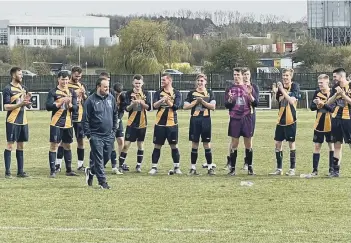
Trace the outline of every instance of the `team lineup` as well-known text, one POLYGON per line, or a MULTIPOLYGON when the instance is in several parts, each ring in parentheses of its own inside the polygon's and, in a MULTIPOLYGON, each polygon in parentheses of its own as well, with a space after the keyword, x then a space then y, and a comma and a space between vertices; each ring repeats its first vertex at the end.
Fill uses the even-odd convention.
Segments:
MULTIPOLYGON (((121 175, 132 169, 125 163, 131 143, 136 142, 137 148, 135 171, 141 173, 144 154, 144 143, 148 122, 148 112, 153 108, 156 112, 156 119, 154 123, 153 144, 151 167, 148 173, 152 175, 158 174, 158 166, 162 147, 167 140, 170 147, 173 167, 168 174, 182 174, 180 167, 180 153, 178 147, 178 127, 177 110, 181 108, 190 112, 189 131, 189 139, 191 143, 189 175, 200 175, 197 171, 197 163, 200 138, 204 149, 206 163, 202 165, 210 176, 215 175, 216 164, 212 162, 211 137, 212 133, 211 112, 217 108, 214 93, 206 88, 207 77, 204 73, 196 76, 196 88, 188 93, 182 105, 181 93, 172 87, 172 77, 164 73, 161 78, 161 89, 155 92, 151 101, 151 94, 143 88, 143 75, 134 75, 132 83, 134 89, 124 92, 121 83, 115 83, 110 91, 110 79, 108 73, 101 73, 94 90, 88 92, 86 85, 81 82, 82 72, 81 67, 73 67, 71 74, 64 72, 58 72, 58 86, 49 91, 46 103, 46 110, 51 112, 48 162, 49 160, 49 177, 55 178, 62 168, 62 162, 65 162, 66 176, 75 176, 79 175, 72 169, 72 157, 71 146, 75 136, 77 143, 77 170, 85 172, 87 185, 92 186, 95 175, 101 189, 110 189, 105 172, 108 162, 111 161, 112 173, 121 175), (90 144, 89 165, 84 165, 84 139, 88 139, 90 144), (124 130, 122 119, 125 112, 128 113, 128 121, 124 130)), ((314 147, 312 161, 312 172, 309 176, 318 176, 318 170, 321 147, 325 140, 329 148, 329 177, 339 177, 343 143, 351 144, 351 92, 345 70, 340 68, 333 71, 333 85, 329 85, 329 76, 324 74, 318 77, 318 87, 315 92, 310 107, 311 111, 316 111, 313 139, 314 147)), ((226 167, 229 171, 228 175, 235 176, 236 172, 239 142, 240 136, 244 139, 245 155, 243 169, 251 176, 255 175, 254 169, 253 142, 256 120, 256 110, 259 100, 259 90, 257 85, 251 83, 251 74, 248 68, 233 68, 233 83, 225 92, 225 106, 229 111, 228 135, 230 139, 226 167)), ((22 83, 22 69, 14 66, 10 72, 13 81, 3 89, 3 100, 4 108, 7 112, 6 121, 6 129, 7 145, 4 151, 5 177, 11 178, 11 152, 16 142, 17 177, 26 177, 30 176, 24 171, 24 143, 28 141, 29 133, 26 109, 31 107, 31 93, 22 83)), ((276 160, 276 169, 268 175, 283 175, 283 140, 289 143, 290 166, 285 175, 295 177, 296 157, 296 147, 295 142, 297 127, 296 107, 300 96, 300 89, 297 83, 292 82, 294 69, 283 69, 282 74, 282 82, 278 82, 273 92, 279 104, 278 117, 274 136, 276 160)))

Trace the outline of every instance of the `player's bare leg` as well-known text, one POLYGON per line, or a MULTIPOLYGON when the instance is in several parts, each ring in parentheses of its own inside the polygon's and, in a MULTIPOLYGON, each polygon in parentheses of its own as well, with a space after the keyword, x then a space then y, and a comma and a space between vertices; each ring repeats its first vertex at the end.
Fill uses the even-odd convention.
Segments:
POLYGON ((118 152, 118 154, 119 156, 124 146, 124 137, 118 137, 117 140, 118 152))

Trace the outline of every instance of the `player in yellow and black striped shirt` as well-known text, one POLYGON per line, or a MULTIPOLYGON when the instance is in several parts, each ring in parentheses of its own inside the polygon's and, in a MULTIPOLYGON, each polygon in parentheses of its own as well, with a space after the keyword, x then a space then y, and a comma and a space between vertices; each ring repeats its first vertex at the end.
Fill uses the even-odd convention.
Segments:
POLYGON ((207 76, 203 74, 200 74, 196 76, 197 88, 194 90, 189 92, 186 99, 184 103, 183 109, 187 110, 191 109, 191 115, 189 129, 189 141, 192 141, 191 160, 191 167, 189 175, 198 175, 196 168, 196 164, 198 155, 198 150, 200 138, 200 136, 205 150, 205 156, 209 175, 215 175, 214 168, 212 165, 211 139, 212 127, 210 114, 210 110, 214 110, 216 105, 216 101, 212 91, 206 89, 207 80, 207 76))
POLYGON ((314 125, 314 135, 313 140, 314 144, 313 161, 313 170, 311 176, 318 176, 318 168, 321 148, 325 138, 326 142, 328 143, 329 149, 329 173, 332 173, 334 151, 334 147, 332 142, 331 129, 331 117, 332 107, 326 104, 330 96, 329 80, 329 76, 325 74, 321 74, 318 78, 318 84, 319 88, 314 93, 310 107, 311 111, 317 111, 316 118, 314 125))
POLYGON ((170 173, 182 174, 179 167, 179 162, 180 158, 179 151, 177 147, 178 141, 178 128, 177 111, 181 104, 181 96, 180 92, 172 87, 172 77, 168 74, 163 74, 161 78, 161 90, 157 91, 154 95, 153 100, 153 107, 157 109, 156 118, 156 122, 154 128, 153 143, 154 141, 154 148, 152 156, 152 168, 149 173, 149 174, 153 175, 157 173, 157 168, 158 162, 160 155, 160 149, 164 144, 166 139, 167 139, 172 151, 172 157, 174 164, 174 169, 170 173))
POLYGON ((144 84, 142 75, 137 74, 133 78, 133 89, 126 92, 125 96, 126 102, 125 100, 126 111, 129 113, 125 135, 125 143, 123 148, 119 157, 119 173, 129 170, 127 165, 125 164, 125 160, 127 156, 127 153, 132 142, 137 142, 138 151, 137 152, 137 159, 136 172, 141 173, 141 166, 143 159, 144 150, 144 146, 143 146, 146 133, 147 123, 147 113, 151 108, 151 103, 150 96, 148 92, 143 90, 142 86, 144 84))
POLYGON ((72 113, 77 110, 77 98, 76 94, 73 90, 68 88, 68 83, 70 77, 67 72, 58 72, 58 86, 50 91, 47 98, 46 104, 46 108, 48 111, 52 111, 52 114, 50 126, 50 146, 49 155, 50 173, 50 177, 54 178, 56 175, 55 160, 56 162, 56 152, 58 147, 61 142, 64 149, 64 156, 66 168, 66 176, 74 176, 77 174, 72 171, 71 164, 72 157, 71 148, 70 144, 73 142, 72 113))
POLYGON ((31 96, 26 87, 22 83, 22 72, 21 68, 17 67, 13 67, 10 71, 10 73, 12 80, 10 84, 6 85, 3 91, 3 101, 4 107, 7 112, 6 121, 6 126, 7 144, 6 148, 4 152, 5 168, 5 178, 11 178, 10 165, 11 167, 11 153, 14 142, 18 143, 17 144, 16 154, 17 162, 17 177, 29 177, 23 170, 24 163, 23 158, 23 154, 24 142, 28 142, 28 125, 25 107, 30 108, 31 104, 30 100, 31 96))
MULTIPOLYGON (((87 88, 86 85, 81 82, 82 74, 82 68, 77 66, 71 69, 71 76, 70 80, 68 84, 68 88, 73 90, 76 94, 77 98, 77 103, 78 107, 77 110, 72 113, 72 117, 73 127, 75 135, 77 142, 77 153, 78 157, 77 170, 82 171, 85 169, 84 164, 84 139, 83 141, 84 135, 83 128, 81 123, 83 114, 83 105, 88 96, 87 88)), ((56 169, 58 171, 60 171, 63 155, 63 148, 61 144, 60 145, 57 152, 56 169)))
POLYGON ((276 95, 277 101, 279 102, 279 106, 278 121, 276 126, 275 135, 275 149, 277 164, 277 170, 269 175, 282 175, 282 162, 283 156, 282 147, 282 143, 285 139, 289 143, 290 153, 290 168, 286 175, 291 176, 295 176, 296 152, 295 144, 296 130, 296 109, 300 91, 298 83, 293 83, 292 81, 294 70, 292 69, 284 69, 282 72, 283 83, 278 82, 278 91, 276 95))
POLYGON ((351 86, 349 82, 346 78, 346 72, 342 67, 333 71, 333 78, 336 83, 333 87, 329 98, 327 104, 332 106, 334 109, 332 115, 332 120, 331 131, 333 139, 334 145, 334 149, 333 170, 330 176, 333 177, 339 177, 340 164, 342 145, 345 142, 351 146, 351 86))

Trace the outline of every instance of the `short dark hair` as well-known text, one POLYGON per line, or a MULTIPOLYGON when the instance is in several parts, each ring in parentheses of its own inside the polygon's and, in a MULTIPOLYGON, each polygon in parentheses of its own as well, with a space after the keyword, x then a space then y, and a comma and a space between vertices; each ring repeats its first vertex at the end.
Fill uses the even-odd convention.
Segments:
POLYGON ((333 69, 333 73, 342 74, 340 73, 345 73, 346 75, 346 72, 344 68, 338 68, 334 70, 333 69))
POLYGON ((242 75, 244 73, 243 68, 237 67, 235 68, 233 68, 233 72, 240 72, 242 75))
POLYGON ((66 77, 70 78, 71 77, 69 73, 66 71, 60 71, 59 73, 58 71, 57 77, 60 78, 66 78, 66 77))
POLYGON ((143 76, 139 74, 137 74, 133 76, 133 81, 135 79, 139 80, 143 80, 143 76))
POLYGON ((19 67, 12 67, 10 71, 11 78, 12 76, 12 75, 16 73, 17 71, 21 71, 22 69, 19 67))
POLYGON ((109 73, 105 72, 101 72, 99 76, 101 77, 99 78, 103 77, 106 78, 110 78, 110 77, 109 73))
POLYGON ((101 86, 102 81, 108 81, 104 78, 98 78, 98 80, 96 82, 96 87, 101 86))
POLYGON ((80 74, 81 74, 83 70, 82 69, 82 68, 78 66, 74 66, 71 70, 72 73, 77 72, 80 74))
POLYGON ((120 93, 123 91, 123 84, 119 83, 115 83, 117 84, 114 84, 113 88, 115 92, 120 93))
POLYGON ((243 67, 242 70, 243 73, 250 72, 250 69, 247 67, 243 67))

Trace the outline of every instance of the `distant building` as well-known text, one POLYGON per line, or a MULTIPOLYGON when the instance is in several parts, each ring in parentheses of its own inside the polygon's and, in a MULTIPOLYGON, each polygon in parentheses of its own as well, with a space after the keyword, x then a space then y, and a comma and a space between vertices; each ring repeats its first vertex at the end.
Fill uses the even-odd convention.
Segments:
POLYGON ((99 46, 100 38, 106 37, 110 37, 110 22, 109 18, 101 17, 94 17, 90 16, 84 17, 44 17, 22 16, 20 17, 11 17, 4 20, 0 20, 0 45, 7 45, 11 47, 18 45, 37 47, 41 47, 48 46, 53 48, 63 46, 80 45, 84 47, 89 46, 99 46))

